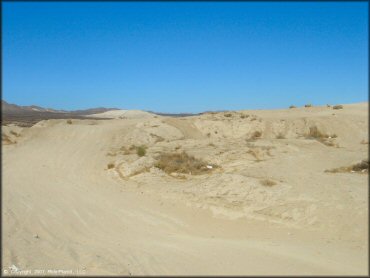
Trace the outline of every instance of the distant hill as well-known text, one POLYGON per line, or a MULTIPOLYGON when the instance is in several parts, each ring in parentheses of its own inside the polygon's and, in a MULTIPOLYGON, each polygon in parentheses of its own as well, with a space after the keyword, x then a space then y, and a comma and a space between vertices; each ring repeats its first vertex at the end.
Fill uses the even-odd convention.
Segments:
POLYGON ((62 113, 70 113, 78 115, 87 115, 92 114, 101 113, 112 110, 118 110, 118 108, 107 108, 103 107, 93 108, 82 110, 74 110, 70 111, 66 110, 58 110, 50 108, 45 108, 38 106, 34 105, 28 106, 20 106, 15 104, 11 104, 3 100, 2 101, 2 113, 24 113, 29 112, 33 113, 33 112, 37 113, 41 112, 62 113))
POLYGON ((147 111, 147 112, 158 115, 162 116, 177 117, 181 117, 194 116, 202 114, 200 113, 163 113, 159 112, 147 111))
POLYGON ((22 106, 14 104, 11 104, 3 100, 1 101, 2 115, 2 124, 14 123, 25 126, 29 126, 34 124, 39 121, 43 120, 52 119, 68 119, 72 118, 83 119, 92 118, 85 116, 93 114, 101 113, 112 110, 119 110, 116 108, 107 108, 101 107, 82 110, 69 111, 65 110, 57 110, 49 108, 45 108, 38 106, 34 105, 28 106, 22 106))

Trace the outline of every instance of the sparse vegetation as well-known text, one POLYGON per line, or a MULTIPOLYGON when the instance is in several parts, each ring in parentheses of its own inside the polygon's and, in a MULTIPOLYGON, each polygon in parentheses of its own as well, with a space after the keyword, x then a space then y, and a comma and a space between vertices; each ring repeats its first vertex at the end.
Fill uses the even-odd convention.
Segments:
POLYGON ((341 167, 328 170, 325 170, 325 172, 334 173, 342 173, 351 172, 364 173, 368 173, 369 167, 369 161, 370 160, 366 159, 360 162, 350 166, 345 167, 341 167))
POLYGON ((261 180, 260 183, 264 186, 269 186, 269 187, 273 186, 277 184, 276 182, 268 179, 263 179, 265 180, 261 180))
POLYGON ((110 169, 114 168, 115 166, 116 165, 112 162, 110 162, 109 164, 108 162, 107 168, 110 169))
POLYGON ((334 110, 343 109, 343 105, 334 105, 333 108, 334 110))
POLYGON ((227 117, 232 117, 232 114, 230 113, 225 113, 224 116, 227 117))
POLYGON ((240 118, 244 119, 249 117, 249 115, 247 114, 243 114, 239 116, 241 117, 240 118))
POLYGON ((262 134, 262 132, 260 131, 254 131, 250 137, 249 140, 252 141, 253 141, 257 139, 261 138, 262 134))
POLYGON ((145 155, 147 147, 144 145, 139 146, 133 145, 132 145, 128 148, 124 146, 123 145, 120 149, 123 153, 125 155, 133 154, 135 153, 140 157, 145 155))
POLYGON ((338 138, 336 134, 330 135, 323 133, 319 130, 317 126, 311 126, 309 129, 309 133, 304 136, 308 139, 315 139, 325 145, 328 146, 338 147, 339 146, 335 143, 333 141, 334 138, 338 138))
POLYGON ((328 135, 323 133, 319 130, 317 126, 313 126, 309 127, 309 132, 310 133, 306 134, 306 138, 313 139, 320 139, 327 138, 330 136, 328 135))
POLYGON ((68 119, 67 122, 67 124, 71 125, 72 124, 72 120, 70 119, 68 119))
POLYGON ((146 149, 147 147, 143 145, 142 146, 138 146, 136 149, 136 152, 139 157, 145 156, 146 152, 146 149))
POLYGON ((288 107, 290 108, 288 109, 292 109, 297 107, 293 105, 292 105, 288 107))
POLYGON ((286 138, 283 133, 278 133, 278 136, 277 134, 276 139, 285 139, 286 138))
POLYGON ((190 174, 197 175, 206 173, 211 171, 218 166, 211 164, 209 164, 202 160, 189 155, 184 151, 180 153, 165 153, 160 155, 158 161, 154 166, 162 170, 168 174, 175 173, 190 174))
POLYGON ((307 108, 312 107, 312 104, 306 104, 303 106, 307 108))
POLYGON ((329 108, 332 106, 329 104, 325 105, 329 108))
POLYGON ((21 135, 16 132, 12 130, 11 132, 10 130, 10 134, 14 135, 14 136, 18 137, 21 135))

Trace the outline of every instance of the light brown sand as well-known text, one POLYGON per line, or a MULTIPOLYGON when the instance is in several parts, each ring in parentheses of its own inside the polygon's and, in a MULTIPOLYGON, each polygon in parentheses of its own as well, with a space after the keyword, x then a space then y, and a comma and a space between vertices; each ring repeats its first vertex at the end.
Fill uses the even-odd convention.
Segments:
POLYGON ((326 169, 347 166, 367 158, 368 145, 360 142, 368 139, 368 103, 345 105, 343 110, 320 107, 267 111, 239 111, 226 118, 223 113, 182 118, 152 117, 108 120, 104 121, 74 120, 71 125, 64 120, 50 120, 41 122, 30 128, 4 127, 3 133, 9 135, 16 143, 3 144, 2 194, 3 239, 3 272, 13 265, 22 271, 49 270, 72 270, 72 274, 171 275, 366 275, 368 271, 368 175, 364 173, 324 173, 326 169), (166 151, 183 151, 221 167, 214 171, 201 175, 168 175, 153 166, 157 155, 166 151), (316 140, 307 139, 303 136, 313 124, 322 131, 339 136, 333 140, 339 147, 327 146, 316 140), (135 154, 124 154, 119 148, 143 144, 148 147, 146 156, 140 158, 135 154), (254 141, 246 141, 255 130, 262 131, 262 137, 254 141), (277 184, 265 187, 261 183, 266 178, 277 184), (280 132, 286 139, 275 139, 280 132), (108 163, 114 163, 115 168, 107 169, 108 163), (9 133, 14 129, 20 136, 9 133), (241 114, 251 115, 242 119, 241 114))

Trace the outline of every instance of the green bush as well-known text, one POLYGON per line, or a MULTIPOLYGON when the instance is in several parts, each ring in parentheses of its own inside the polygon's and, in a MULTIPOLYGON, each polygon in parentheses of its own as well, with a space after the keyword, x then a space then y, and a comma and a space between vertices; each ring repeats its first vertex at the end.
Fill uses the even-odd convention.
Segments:
POLYGON ((136 151, 137 155, 141 157, 144 156, 145 156, 146 152, 146 146, 140 146, 138 147, 137 147, 136 151))

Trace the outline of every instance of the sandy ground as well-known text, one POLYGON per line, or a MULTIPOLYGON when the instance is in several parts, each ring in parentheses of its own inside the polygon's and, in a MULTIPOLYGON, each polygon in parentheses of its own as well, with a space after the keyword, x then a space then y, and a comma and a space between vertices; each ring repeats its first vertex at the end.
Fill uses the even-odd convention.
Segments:
POLYGON ((176 118, 142 115, 137 111, 127 118, 118 112, 116 119, 102 121, 90 120, 75 120, 69 125, 66 120, 51 120, 43 121, 30 128, 3 126, 2 189, 3 252, 2 256, 3 274, 19 271, 28 274, 54 274, 59 270, 66 274, 166 275, 368 275, 368 173, 328 173, 324 170, 353 164, 368 157, 368 103, 346 105, 340 110, 324 107, 245 111, 209 114, 183 118, 176 118), (202 175, 182 174, 167 174, 154 166, 160 153, 184 151, 219 167, 202 175), (332 135, 333 147, 304 136, 314 124, 323 132, 332 135), (144 157, 122 151, 133 144, 145 145, 148 151, 144 157), (263 136, 254 140, 249 139, 255 131, 260 131, 263 136), (267 178, 276 185, 264 186, 261 182, 267 178), (109 162, 115 167, 108 169, 109 162))

